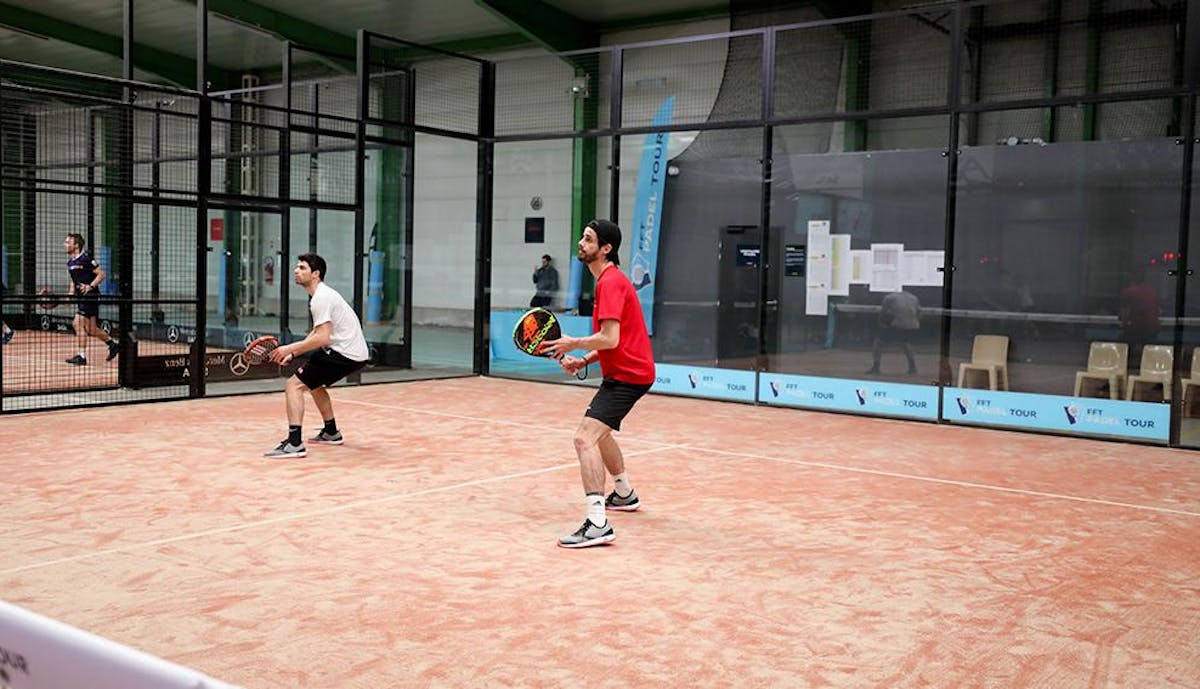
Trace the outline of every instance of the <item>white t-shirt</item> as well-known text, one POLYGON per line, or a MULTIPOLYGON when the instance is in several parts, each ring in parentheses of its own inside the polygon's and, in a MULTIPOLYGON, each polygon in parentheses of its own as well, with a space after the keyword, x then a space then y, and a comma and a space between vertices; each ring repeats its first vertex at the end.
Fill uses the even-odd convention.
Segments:
POLYGON ((322 282, 318 286, 310 300, 310 310, 315 327, 324 323, 331 323, 331 343, 329 348, 354 361, 365 361, 369 359, 369 350, 358 317, 351 307, 338 292, 322 282))

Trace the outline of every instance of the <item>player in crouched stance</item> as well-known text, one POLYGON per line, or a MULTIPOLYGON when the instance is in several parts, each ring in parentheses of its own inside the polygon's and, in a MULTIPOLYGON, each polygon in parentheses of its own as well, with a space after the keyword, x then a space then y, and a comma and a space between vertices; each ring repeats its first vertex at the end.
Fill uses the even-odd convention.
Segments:
POLYGON ((611 432, 620 430, 621 422, 640 398, 650 389, 655 379, 655 366, 643 312, 632 284, 619 268, 620 228, 609 220, 594 220, 587 225, 578 246, 578 259, 585 263, 595 279, 595 299, 592 320, 594 334, 583 338, 565 337, 544 343, 540 352, 560 358, 560 366, 571 374, 592 362, 599 361, 603 379, 574 436, 574 444, 579 460, 586 505, 586 517, 579 529, 558 539, 558 546, 569 548, 580 548, 604 544, 614 540, 616 534, 606 517, 606 510, 631 511, 638 509, 640 502, 627 477, 622 453, 611 432), (614 477, 614 491, 604 498, 605 469, 614 477), (585 357, 574 357, 567 353, 574 350, 587 350, 585 357))

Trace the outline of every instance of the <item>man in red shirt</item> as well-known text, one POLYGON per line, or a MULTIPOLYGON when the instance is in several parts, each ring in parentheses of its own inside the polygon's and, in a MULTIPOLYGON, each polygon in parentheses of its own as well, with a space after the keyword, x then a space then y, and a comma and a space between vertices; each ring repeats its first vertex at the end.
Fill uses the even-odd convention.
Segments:
POLYGON ((556 357, 565 371, 572 374, 593 361, 599 361, 603 380, 575 434, 574 443, 580 463, 581 475, 588 515, 578 530, 559 539, 558 544, 569 549, 610 543, 616 536, 604 510, 635 511, 641 504, 626 475, 623 456, 611 432, 619 431, 622 420, 655 382, 655 367, 644 315, 635 290, 629 280, 619 269, 620 228, 609 220, 594 220, 588 224, 578 245, 578 259, 585 263, 595 279, 595 296, 592 320, 594 334, 583 338, 565 337, 544 343, 540 352, 556 357), (614 476, 614 490, 604 499, 605 469, 614 476), (582 358, 567 354, 574 350, 588 350, 582 358))
POLYGON ((1124 289, 1119 296, 1119 317, 1125 339, 1130 344, 1129 361, 1133 366, 1140 366, 1140 358, 1145 345, 1155 342, 1159 333, 1161 311, 1157 293, 1147 280, 1145 266, 1140 266, 1135 269, 1131 284, 1124 289))

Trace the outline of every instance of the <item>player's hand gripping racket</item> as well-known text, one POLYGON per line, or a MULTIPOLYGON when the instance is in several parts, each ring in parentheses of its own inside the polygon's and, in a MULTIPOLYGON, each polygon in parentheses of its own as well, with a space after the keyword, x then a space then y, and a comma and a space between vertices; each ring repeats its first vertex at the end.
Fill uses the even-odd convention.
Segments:
POLYGON ((248 363, 252 365, 258 365, 267 362, 272 352, 279 347, 280 343, 276 337, 271 335, 265 335, 257 338, 250 342, 245 348, 243 352, 243 359, 248 363))
MULTIPOLYGON (((562 335, 561 326, 553 313, 546 309, 539 307, 535 307, 525 312, 517 321, 513 330, 513 341, 517 349, 531 356, 551 356, 547 354, 538 353, 539 348, 543 342, 560 339, 562 335)), ((585 366, 576 371, 575 376, 582 381, 587 378, 587 367, 585 366)))

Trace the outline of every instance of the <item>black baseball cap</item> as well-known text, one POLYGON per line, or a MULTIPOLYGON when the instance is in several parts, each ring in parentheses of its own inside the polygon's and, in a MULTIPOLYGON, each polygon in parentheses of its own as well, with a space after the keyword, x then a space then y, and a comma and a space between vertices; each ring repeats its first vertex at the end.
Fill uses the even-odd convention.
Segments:
POLYGON ((613 263, 619 265, 619 250, 621 243, 621 231, 617 224, 605 219, 596 219, 588 223, 587 227, 592 228, 597 236, 598 246, 602 246, 607 243, 612 247, 608 255, 608 259, 613 263))

